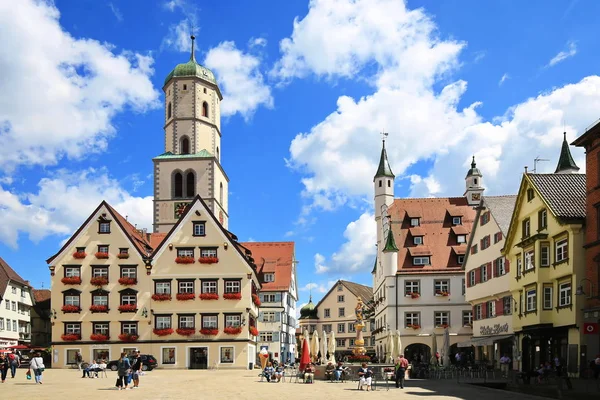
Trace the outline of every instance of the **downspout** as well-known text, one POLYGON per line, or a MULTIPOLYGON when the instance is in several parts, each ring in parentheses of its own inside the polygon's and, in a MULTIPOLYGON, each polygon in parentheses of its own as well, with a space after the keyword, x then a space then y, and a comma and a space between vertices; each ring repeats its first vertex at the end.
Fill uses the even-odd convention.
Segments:
POLYGON ((395 277, 396 298, 395 303, 396 301, 395 308, 395 314, 396 328, 397 332, 399 330, 398 323, 398 307, 399 309, 398 300, 398 275, 396 272, 395 277))

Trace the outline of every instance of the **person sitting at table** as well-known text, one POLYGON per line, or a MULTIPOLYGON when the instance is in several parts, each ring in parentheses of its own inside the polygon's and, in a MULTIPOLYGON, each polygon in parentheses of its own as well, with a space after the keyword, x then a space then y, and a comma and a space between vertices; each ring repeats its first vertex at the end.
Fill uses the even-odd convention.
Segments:
POLYGON ((270 382, 272 377, 274 373, 274 369, 271 362, 268 362, 263 372, 264 377, 266 378, 267 382, 270 382))
POLYGON ((339 381, 344 373, 346 368, 345 368, 342 361, 338 361, 337 365, 334 372, 334 376, 336 381, 339 381))
POLYGON ((325 375, 326 379, 333 380, 334 376, 335 367, 331 361, 329 361, 326 367, 325 371, 325 375))
POLYGON ((283 363, 279 363, 275 369, 274 375, 276 379, 276 382, 280 382, 281 378, 284 376, 285 370, 284 370, 285 368, 283 363))
POLYGON ((86 378, 86 374, 88 378, 92 378, 92 375, 91 377, 90 372, 98 372, 99 368, 99 366, 96 362, 96 360, 93 360, 92 364, 90 364, 87 368, 83 369, 83 374, 82 378, 86 378))
POLYGON ((309 363, 306 367, 304 371, 304 383, 313 383, 314 381, 315 366, 311 363, 309 363))

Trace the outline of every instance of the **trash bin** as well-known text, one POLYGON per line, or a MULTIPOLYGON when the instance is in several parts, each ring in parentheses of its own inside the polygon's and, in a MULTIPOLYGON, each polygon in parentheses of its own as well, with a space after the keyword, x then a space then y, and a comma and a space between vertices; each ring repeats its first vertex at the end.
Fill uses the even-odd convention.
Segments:
POLYGON ((249 368, 247 369, 252 370, 253 370, 254 366, 254 363, 250 362, 249 363, 249 368))

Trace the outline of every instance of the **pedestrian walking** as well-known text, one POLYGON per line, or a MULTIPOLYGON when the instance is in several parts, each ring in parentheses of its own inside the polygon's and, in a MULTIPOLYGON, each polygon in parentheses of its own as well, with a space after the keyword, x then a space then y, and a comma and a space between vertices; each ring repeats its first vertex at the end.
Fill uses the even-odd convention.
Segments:
POLYGON ((10 365, 8 358, 6 357, 4 353, 0 353, 0 375, 1 383, 5 383, 5 382, 10 365))
POLYGON ((11 378, 12 379, 16 378, 15 377, 17 368, 20 366, 20 358, 18 354, 17 355, 16 350, 12 350, 14 351, 8 355, 8 359, 10 364, 11 378))
POLYGON ((75 355, 76 363, 80 372, 82 371, 82 367, 83 359, 82 355, 78 350, 75 355))
POLYGON ((125 352, 122 352, 120 358, 117 363, 117 369, 118 377, 116 383, 116 387, 120 390, 124 389, 128 389, 128 377, 131 371, 131 364, 125 352))
POLYGON ((40 353, 38 352, 36 353, 35 353, 33 358, 31 359, 29 368, 34 371, 33 372, 35 377, 35 382, 41 384, 42 384, 42 375, 45 369, 44 363, 40 353))
POLYGON ((395 365, 396 388, 403 388, 405 376, 406 369, 408 368, 408 361, 404 356, 402 353, 397 359, 395 365))
POLYGON ((139 386, 139 381, 143 363, 142 364, 141 352, 138 350, 134 357, 133 361, 132 370, 133 387, 131 388, 138 388, 139 386))

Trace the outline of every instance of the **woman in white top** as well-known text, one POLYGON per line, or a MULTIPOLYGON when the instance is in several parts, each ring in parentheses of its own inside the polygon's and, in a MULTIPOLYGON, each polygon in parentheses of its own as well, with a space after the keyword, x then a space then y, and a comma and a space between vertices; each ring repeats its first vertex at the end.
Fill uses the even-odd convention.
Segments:
POLYGON ((35 377, 35 382, 41 384, 42 384, 42 374, 45 368, 42 357, 41 356, 39 352, 38 351, 30 361, 30 369, 33 370, 35 377))

